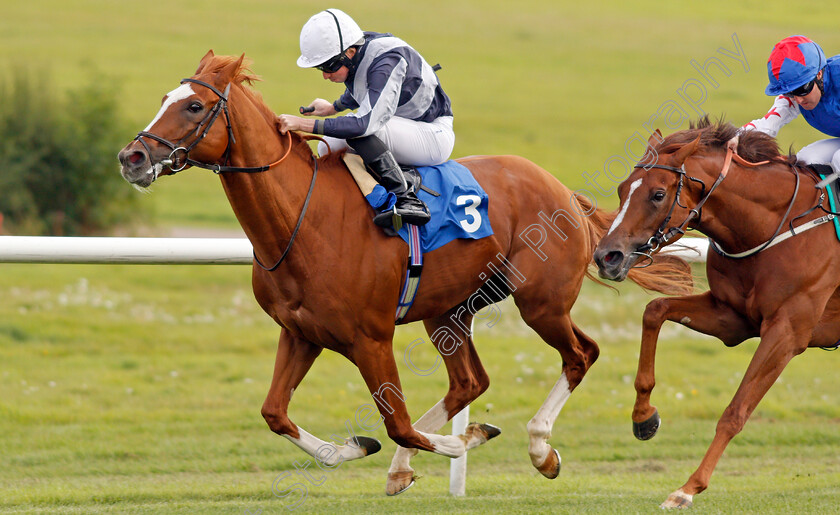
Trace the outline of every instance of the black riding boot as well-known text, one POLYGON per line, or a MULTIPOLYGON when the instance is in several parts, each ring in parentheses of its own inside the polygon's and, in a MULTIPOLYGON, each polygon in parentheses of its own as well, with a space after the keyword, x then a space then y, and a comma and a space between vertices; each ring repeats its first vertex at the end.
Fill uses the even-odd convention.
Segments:
POLYGON ((374 224, 384 227, 393 227, 398 231, 402 224, 425 225, 430 219, 430 213, 425 203, 417 198, 413 183, 409 185, 399 165, 390 151, 388 150, 366 163, 368 171, 386 190, 395 194, 397 198, 394 208, 381 212, 374 217, 374 224))

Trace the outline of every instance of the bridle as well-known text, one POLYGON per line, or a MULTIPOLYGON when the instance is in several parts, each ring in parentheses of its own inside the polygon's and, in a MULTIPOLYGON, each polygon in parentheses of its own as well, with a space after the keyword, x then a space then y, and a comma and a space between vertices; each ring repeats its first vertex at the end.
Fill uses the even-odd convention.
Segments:
POLYGON ((289 155, 292 146, 291 133, 287 132, 289 139, 289 144, 285 153, 280 159, 271 164, 257 167, 236 167, 228 165, 232 145, 236 143, 230 120, 230 116, 227 104, 231 86, 230 82, 223 92, 207 82, 190 78, 183 78, 180 83, 194 83, 210 89, 219 97, 218 101, 198 124, 195 129, 174 143, 150 132, 144 131, 139 132, 135 139, 143 145, 147 152, 151 155, 151 149, 143 138, 148 138, 156 141, 168 147, 171 151, 168 157, 160 162, 171 170, 172 174, 183 171, 188 165, 210 170, 216 173, 232 172, 257 173, 266 171, 280 163, 289 155), (228 142, 223 155, 224 165, 199 162, 189 158, 189 153, 206 137, 214 123, 222 112, 224 114, 228 138, 228 142), (184 146, 190 135, 194 136, 193 141, 184 146))
MULTIPOLYGON (((212 85, 200 80, 189 78, 181 79, 181 84, 186 82, 198 84, 211 90, 219 97, 218 101, 198 124, 195 130, 189 133, 175 143, 147 131, 141 131, 135 139, 143 145, 147 152, 151 155, 151 149, 143 138, 152 139, 168 147, 172 151, 167 158, 159 163, 169 167, 173 174, 185 169, 188 165, 210 170, 217 174, 229 172, 248 173, 257 173, 264 172, 284 161, 290 154, 292 143, 291 131, 287 131, 288 143, 286 151, 282 157, 271 164, 255 167, 240 167, 228 166, 231 148, 235 143, 235 139, 230 121, 230 116, 227 104, 230 91, 231 83, 229 82, 223 93, 212 85), (205 138, 214 123, 222 112, 224 113, 228 138, 228 142, 223 156, 225 165, 203 163, 189 158, 189 152, 200 142, 205 138), (182 144, 192 134, 196 137, 186 147, 182 144), (179 159, 180 151, 184 156, 179 159)), ((318 169, 317 159, 313 156, 314 165, 310 186, 296 224, 286 248, 279 259, 273 266, 269 267, 263 265, 254 252, 254 260, 261 268, 269 272, 273 271, 279 267, 289 253, 301 226, 313 192, 318 169)))
MULTIPOLYGON (((769 161, 753 163, 742 158, 729 147, 720 173, 707 193, 705 183, 699 178, 688 176, 683 163, 679 168, 656 163, 650 164, 638 164, 633 167, 647 169, 656 168, 673 172, 679 174, 679 180, 675 197, 667 215, 655 232, 646 243, 637 248, 632 254, 643 256, 649 260, 645 265, 637 266, 642 268, 651 265, 653 260, 652 254, 671 241, 678 235, 684 235, 687 227, 695 218, 700 221, 702 214, 702 207, 726 177, 729 171, 733 159, 740 165, 748 167, 755 167, 769 163, 769 161), (690 209, 688 214, 681 224, 666 230, 677 204, 683 208, 688 208, 680 203, 680 195, 686 177, 690 180, 700 183, 702 187, 701 199, 694 208, 690 209)), ((784 222, 789 216, 798 193, 800 182, 799 174, 794 173, 796 180, 795 189, 787 210, 773 236, 765 243, 746 253, 736 254, 722 253, 728 257, 742 258, 757 254, 771 245, 784 227, 784 222)), ((715 242, 711 241, 713 248, 719 248, 715 242)))

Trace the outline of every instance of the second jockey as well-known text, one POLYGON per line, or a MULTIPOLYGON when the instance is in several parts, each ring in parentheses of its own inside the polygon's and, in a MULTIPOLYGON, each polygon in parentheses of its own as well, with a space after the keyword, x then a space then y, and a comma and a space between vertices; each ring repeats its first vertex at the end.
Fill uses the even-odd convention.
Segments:
MULTIPOLYGON (((769 83, 765 90, 766 95, 776 96, 773 106, 765 116, 744 125, 742 130, 758 130, 775 137, 781 128, 801 114, 811 126, 832 138, 817 141, 801 149, 797 154, 797 159, 807 164, 830 164, 835 174, 840 174, 840 55, 827 58, 819 45, 805 36, 798 35, 785 38, 775 45, 768 60, 767 67, 769 83)), ((737 148, 737 135, 728 145, 737 148)))

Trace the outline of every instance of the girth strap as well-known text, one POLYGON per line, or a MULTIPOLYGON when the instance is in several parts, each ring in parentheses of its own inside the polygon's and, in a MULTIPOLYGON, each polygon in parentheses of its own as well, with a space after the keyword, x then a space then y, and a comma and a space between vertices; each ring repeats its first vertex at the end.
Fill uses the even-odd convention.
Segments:
POLYGON ((395 323, 399 324, 407 314, 412 305, 418 289, 423 266, 423 256, 419 233, 419 228, 415 225, 407 224, 409 236, 408 240, 409 246, 409 260, 402 292, 400 296, 396 313, 395 323))

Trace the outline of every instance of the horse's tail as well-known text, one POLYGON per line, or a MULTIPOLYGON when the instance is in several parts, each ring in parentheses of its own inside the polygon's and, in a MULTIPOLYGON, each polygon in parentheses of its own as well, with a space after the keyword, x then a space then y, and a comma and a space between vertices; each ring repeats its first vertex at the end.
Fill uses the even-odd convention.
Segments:
MULTIPOLYGON (((656 254, 651 265, 645 268, 634 268, 628 273, 628 278, 646 290, 650 290, 669 295, 688 295, 694 293, 694 281, 690 266, 685 260, 676 256, 665 254, 656 254)), ((576 200, 580 203, 583 213, 592 213, 585 217, 590 237, 591 252, 593 253, 597 245, 606 233, 614 221, 616 214, 607 212, 597 208, 589 202, 585 196, 575 196, 576 200)), ((587 270, 586 275, 592 280, 603 285, 610 287, 594 275, 591 270, 587 270)))

